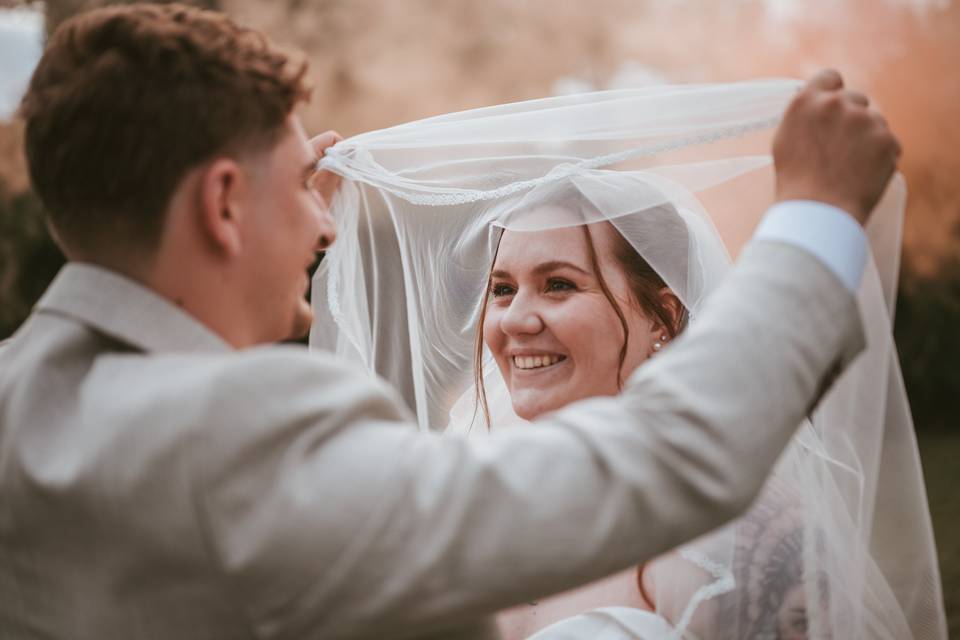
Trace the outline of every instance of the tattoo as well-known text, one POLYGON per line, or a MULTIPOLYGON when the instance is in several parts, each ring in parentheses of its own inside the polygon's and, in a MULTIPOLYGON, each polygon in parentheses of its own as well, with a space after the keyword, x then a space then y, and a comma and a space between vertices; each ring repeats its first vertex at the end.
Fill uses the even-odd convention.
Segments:
POLYGON ((808 638, 808 610, 804 588, 804 545, 812 541, 806 540, 803 524, 803 506, 799 496, 785 483, 773 478, 748 513, 735 523, 736 542, 733 563, 736 588, 719 600, 719 621, 730 638, 751 638, 761 640, 804 640, 808 638))

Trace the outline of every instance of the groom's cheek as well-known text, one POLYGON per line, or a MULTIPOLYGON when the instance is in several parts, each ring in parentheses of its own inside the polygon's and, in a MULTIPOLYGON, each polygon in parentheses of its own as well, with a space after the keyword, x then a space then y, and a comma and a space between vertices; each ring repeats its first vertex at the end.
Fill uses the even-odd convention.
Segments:
POLYGON ((311 328, 314 316, 310 303, 305 298, 298 301, 294 316, 292 329, 289 339, 297 340, 307 336, 311 328))

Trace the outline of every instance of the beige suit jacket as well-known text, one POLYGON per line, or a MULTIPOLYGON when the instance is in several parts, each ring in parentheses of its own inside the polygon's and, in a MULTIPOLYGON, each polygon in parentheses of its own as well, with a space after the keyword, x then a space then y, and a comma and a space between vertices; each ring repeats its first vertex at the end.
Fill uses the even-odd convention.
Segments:
POLYGON ((855 299, 820 262, 797 248, 756 242, 683 338, 631 378, 621 396, 576 403, 533 426, 473 442, 420 433, 392 389, 332 357, 283 346, 233 351, 199 323, 150 291, 112 272, 80 263, 65 266, 23 327, 0 351, 0 637, 93 639, 374 638, 494 638, 489 612, 579 584, 643 561, 722 523, 746 508, 794 429, 811 406, 827 373, 856 354, 863 344, 855 299))

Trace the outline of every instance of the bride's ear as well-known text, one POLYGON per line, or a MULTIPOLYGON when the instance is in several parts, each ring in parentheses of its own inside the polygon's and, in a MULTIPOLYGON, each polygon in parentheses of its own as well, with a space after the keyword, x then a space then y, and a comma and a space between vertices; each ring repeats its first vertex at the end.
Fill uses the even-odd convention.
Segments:
POLYGON ((670 323, 670 327, 659 327, 667 336, 674 336, 678 334, 682 328, 682 324, 685 310, 683 305, 680 300, 669 287, 662 287, 658 293, 669 318, 670 323))

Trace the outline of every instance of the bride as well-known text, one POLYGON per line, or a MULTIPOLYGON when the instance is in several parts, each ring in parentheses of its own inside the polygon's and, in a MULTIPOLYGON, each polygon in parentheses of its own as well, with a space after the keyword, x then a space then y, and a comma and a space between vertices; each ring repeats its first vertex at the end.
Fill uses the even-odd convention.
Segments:
MULTIPOLYGON (((617 393, 631 373, 682 336, 772 199, 768 136, 796 86, 790 81, 718 86, 665 87, 565 97, 453 114, 359 136, 334 146, 322 162, 346 179, 333 204, 342 239, 329 253, 314 281, 329 304, 318 309, 311 342, 354 358, 400 387, 423 428, 445 427, 451 437, 474 437, 519 427, 574 400, 617 393)), ((873 254, 859 297, 869 348, 810 413, 748 515, 651 563, 581 589, 503 612, 499 619, 506 638, 578 638, 944 638, 942 604, 931 531, 910 417, 890 335, 903 201, 902 182, 895 184, 871 219, 869 231, 873 254)), ((763 393, 763 379, 743 393, 763 393)))
MULTIPOLYGON (((654 240, 671 259, 685 258, 691 241, 708 244, 716 238, 693 236, 678 209, 667 203, 607 221, 579 225, 575 222, 601 218, 600 212, 575 184, 561 182, 550 195, 535 193, 533 204, 510 211, 511 225, 524 218, 545 217, 560 226, 539 231, 504 230, 499 239, 478 326, 482 342, 495 364, 496 405, 513 411, 510 418, 498 417, 497 428, 530 420, 583 398, 619 393, 624 379, 681 333, 689 312, 655 270, 630 243, 654 240)), ((524 638, 555 622, 537 637, 595 637, 596 631, 631 638, 662 637, 671 633, 666 614, 676 623, 683 615, 676 605, 689 603, 694 593, 712 591, 720 610, 703 607, 684 626, 698 637, 718 637, 706 627, 723 622, 727 637, 806 638, 809 625, 803 585, 802 498, 788 488, 782 463, 760 499, 732 531, 718 533, 655 562, 577 590, 501 613, 499 620, 505 639, 524 638), (758 584, 750 585, 751 573, 763 576, 763 592, 758 584), (588 610, 591 614, 567 619, 588 610), (642 611, 660 612, 660 618, 642 611)), ((474 421, 455 406, 449 431, 483 435, 487 429, 473 431, 474 421)), ((488 429, 492 424, 484 375, 477 375, 476 395, 488 429)))

